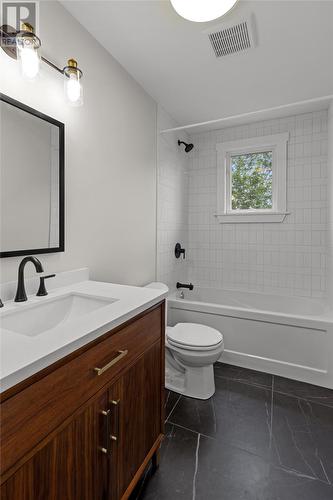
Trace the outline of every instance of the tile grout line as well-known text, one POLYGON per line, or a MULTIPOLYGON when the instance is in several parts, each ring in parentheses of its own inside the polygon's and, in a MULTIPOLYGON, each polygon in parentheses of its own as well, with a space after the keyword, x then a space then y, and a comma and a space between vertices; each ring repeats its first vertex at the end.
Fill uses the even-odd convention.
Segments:
POLYGON ((272 446, 273 427, 273 411, 274 403, 274 375, 272 375, 271 395, 271 410, 270 429, 270 450, 272 446))
POLYGON ((232 381, 239 383, 243 383, 243 384, 252 386, 263 389, 270 389, 270 386, 268 385, 251 382, 248 381, 243 379, 238 379, 230 377, 222 376, 215 373, 214 372, 215 377, 221 379, 232 381))
MULTIPOLYGON (((302 476, 312 480, 316 480, 325 484, 329 484, 327 482, 322 480, 315 476, 311 476, 303 473, 296 469, 285 467, 280 461, 279 465, 272 463, 271 465, 286 472, 300 476, 302 476)), ((215 438, 202 433, 198 433, 198 432, 178 424, 172 422, 168 422, 171 426, 180 428, 197 435, 213 440, 215 440, 215 438)), ((259 458, 259 459, 264 460, 263 456, 259 454, 254 452, 235 444, 228 443, 231 447, 239 450, 247 454, 252 455, 259 458)))
POLYGON ((274 389, 275 393, 280 394, 284 396, 287 396, 292 398, 297 399, 308 402, 309 403, 315 404, 329 408, 333 409, 333 405, 331 404, 325 404, 325 402, 318 401, 315 397, 311 399, 310 397, 310 399, 304 396, 300 396, 295 394, 293 394, 286 392, 281 391, 274 389))
POLYGON ((199 434, 204 437, 208 439, 214 440, 217 439, 213 437, 202 433, 200 431, 200 433, 194 430, 181 425, 173 422, 171 421, 169 421, 165 423, 167 423, 171 425, 182 429, 195 434, 199 434))
POLYGON ((182 396, 180 394, 179 396, 171 410, 168 415, 165 421, 166 422, 167 422, 175 409, 178 403, 182 396))
POLYGON ((192 500, 195 500, 196 496, 196 479, 198 470, 199 452, 200 442, 200 438, 201 434, 199 433, 198 432, 197 444, 196 448, 195 461, 195 469, 193 478, 192 493, 192 500))
POLYGON ((164 406, 165 409, 167 405, 170 397, 171 392, 169 389, 168 393, 164 406))
MULTIPOLYGON (((291 397, 297 399, 303 400, 326 407, 333 408, 332 402, 328 404, 318 399, 325 399, 325 396, 315 396, 309 398, 305 396, 300 396, 295 394, 274 389, 276 393, 291 397)), ((238 383, 241 383, 263 389, 270 389, 268 385, 251 382, 243 379, 238 379, 218 374, 214 372, 215 377, 221 379, 234 381, 238 383)), ((272 378, 276 376, 267 372, 260 372, 262 373, 266 373, 272 376, 272 378)), ((308 384, 305 381, 304 384, 308 384)), ((292 381, 294 379, 289 379, 292 381)), ((272 383, 271 386, 272 389, 272 383)))
MULTIPOLYGON (((324 481, 319 478, 314 472, 311 466, 307 465, 310 467, 311 471, 314 475, 312 476, 300 472, 295 469, 293 469, 283 466, 280 459, 279 458, 280 466, 277 468, 280 468, 288 473, 294 474, 298 476, 299 477, 305 477, 309 479, 316 480, 330 485, 332 484, 329 479, 326 473, 326 471, 322 463, 321 459, 319 459, 327 480, 327 482, 324 481)), ((273 408, 274 392, 277 392, 279 394, 284 394, 279 392, 280 391, 274 391, 274 375, 272 375, 272 391, 271 414, 271 429, 273 429, 273 408)), ((299 400, 298 401, 299 403, 300 398, 294 397, 299 400)), ((273 432, 270 437, 273 438, 273 432)), ((301 407, 302 414, 303 413, 304 415, 304 413, 301 407)), ((304 400, 307 402, 308 404, 308 400, 304 400)))

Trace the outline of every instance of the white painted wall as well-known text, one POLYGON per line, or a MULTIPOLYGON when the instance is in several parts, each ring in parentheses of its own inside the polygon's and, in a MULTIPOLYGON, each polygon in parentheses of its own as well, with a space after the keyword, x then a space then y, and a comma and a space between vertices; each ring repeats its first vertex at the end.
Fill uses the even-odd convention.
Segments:
MULTIPOLYGON (((72 108, 64 102, 62 77, 43 63, 38 82, 28 83, 21 79, 17 63, 0 51, 0 91, 65 123, 66 131, 66 252, 40 256, 46 270, 55 272, 86 266, 91 269, 91 278, 122 283, 142 284, 155 278, 156 206, 156 103, 135 81, 57 1, 41 1, 40 6, 40 35, 44 55, 60 66, 64 66, 68 58, 75 57, 84 72, 84 105, 80 108, 72 108)), ((1 259, 1 281, 15 280, 20 258, 1 259)), ((33 274, 33 269, 28 266, 27 273, 33 274)))
POLYGON ((328 198, 329 202, 328 225, 329 256, 328 262, 329 296, 330 303, 333 304, 333 101, 332 101, 329 108, 328 113, 328 191, 329 195, 328 198))
POLYGON ((327 176, 327 110, 255 123, 205 133, 193 134, 192 138, 196 147, 192 156, 189 177, 189 218, 188 279, 198 285, 216 288, 227 288, 258 291, 276 294, 325 298, 327 293, 328 211, 327 176), (214 215, 216 211, 216 143, 284 132, 290 132, 288 152, 287 210, 291 212, 283 223, 249 224, 219 224, 214 215))
MULTIPOLYGON (((158 134, 158 178, 157 189, 158 193, 157 240, 157 278, 168 285, 171 291, 175 289, 176 282, 186 280, 186 274, 187 260, 182 258, 176 259, 174 253, 175 244, 179 242, 187 251, 188 247, 188 177, 187 173, 189 161, 189 154, 184 153, 184 146, 178 147, 178 139, 189 142, 189 137, 183 133, 158 134)), ((176 122, 159 105, 158 110, 158 130, 177 126, 176 122)))

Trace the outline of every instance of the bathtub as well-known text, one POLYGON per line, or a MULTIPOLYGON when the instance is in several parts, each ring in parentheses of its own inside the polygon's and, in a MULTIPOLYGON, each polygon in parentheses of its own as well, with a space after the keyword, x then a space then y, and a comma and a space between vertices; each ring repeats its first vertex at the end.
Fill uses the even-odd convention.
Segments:
POLYGON ((333 388, 333 312, 327 303, 316 300, 251 292, 195 287, 193 291, 184 291, 184 299, 180 298, 179 290, 168 298, 168 324, 172 326, 179 322, 191 322, 204 324, 216 328, 224 334, 225 350, 220 361, 232 364, 327 387, 333 388))

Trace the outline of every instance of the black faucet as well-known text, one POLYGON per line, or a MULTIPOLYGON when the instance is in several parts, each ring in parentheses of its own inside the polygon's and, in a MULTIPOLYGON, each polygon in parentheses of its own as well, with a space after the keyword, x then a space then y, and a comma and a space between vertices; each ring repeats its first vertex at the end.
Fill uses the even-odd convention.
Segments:
POLYGON ((177 289, 181 288, 185 288, 191 290, 193 290, 194 286, 192 283, 188 284, 183 284, 179 282, 176 283, 176 287, 177 289))
POLYGON ((34 265, 37 273, 40 273, 44 271, 41 262, 36 257, 32 256, 28 256, 24 258, 23 258, 19 266, 18 275, 18 281, 16 294, 15 298, 15 302, 20 302, 27 301, 27 297, 25 289, 24 278, 24 269, 27 262, 32 262, 34 265))
POLYGON ((0 297, 0 308, 4 307, 4 305, 0 297))

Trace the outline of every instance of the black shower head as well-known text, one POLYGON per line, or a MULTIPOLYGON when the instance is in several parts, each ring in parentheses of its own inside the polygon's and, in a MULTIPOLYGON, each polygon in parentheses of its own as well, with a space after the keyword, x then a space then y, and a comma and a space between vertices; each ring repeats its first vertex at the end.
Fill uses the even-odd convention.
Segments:
POLYGON ((194 145, 191 143, 188 144, 183 141, 178 140, 178 145, 184 144, 185 146, 185 152, 188 153, 193 149, 194 145))

